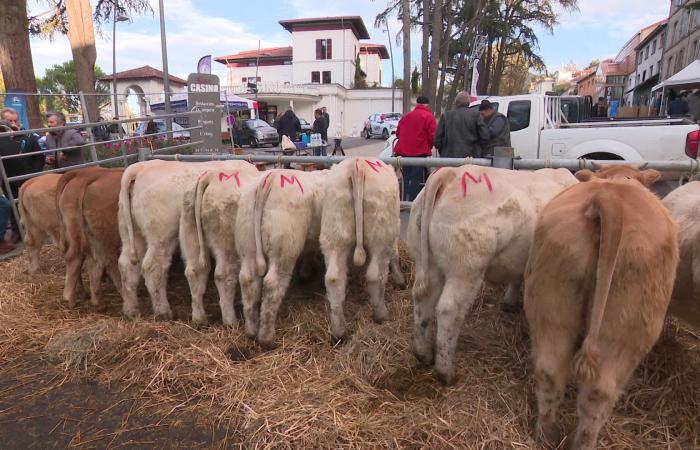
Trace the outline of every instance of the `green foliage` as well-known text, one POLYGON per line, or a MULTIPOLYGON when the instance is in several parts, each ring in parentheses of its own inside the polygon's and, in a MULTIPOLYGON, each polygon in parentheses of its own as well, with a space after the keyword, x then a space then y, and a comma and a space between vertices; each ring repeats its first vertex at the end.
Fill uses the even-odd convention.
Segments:
MULTIPOLYGON (((66 113, 80 113, 80 99, 78 94, 79 90, 74 61, 71 60, 59 65, 55 65, 46 70, 44 77, 37 78, 37 87, 40 92, 54 94, 77 94, 75 95, 45 96, 40 97, 40 109, 44 112, 54 110, 66 113)), ((100 108, 110 103, 109 90, 108 86, 102 82, 96 82, 96 93, 105 95, 98 96, 98 105, 100 108)), ((98 78, 105 74, 98 66, 95 66, 95 77, 98 78)))
POLYGON ((417 66, 414 66, 413 73, 412 71, 410 83, 411 81, 411 90, 414 95, 418 95, 420 87, 419 85, 420 79, 421 74, 418 71, 417 66))
POLYGON ((355 61, 355 69, 353 87, 358 89, 362 89, 367 88, 367 84, 366 80, 367 74, 361 69, 361 61, 359 53, 357 53, 355 61))

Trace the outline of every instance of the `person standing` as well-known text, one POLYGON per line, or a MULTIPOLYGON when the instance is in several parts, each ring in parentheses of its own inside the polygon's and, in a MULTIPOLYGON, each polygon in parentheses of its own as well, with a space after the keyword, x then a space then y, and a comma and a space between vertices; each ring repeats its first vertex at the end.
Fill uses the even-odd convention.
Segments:
MULTIPOLYGON (((47 135, 46 144, 48 149, 63 149, 52 157, 54 164, 58 167, 67 167, 85 163, 81 145, 85 145, 86 141, 77 129, 62 129, 60 130, 52 131, 47 135)), ((65 126, 65 116, 59 112, 48 112, 47 126, 51 128, 65 126)))
POLYGON ((15 245, 11 242, 5 239, 5 235, 12 212, 10 200, 0 193, 0 254, 6 254, 11 252, 15 249, 15 245))
MULTIPOLYGON (((418 96, 416 107, 401 118, 398 124, 396 133, 397 143, 394 149, 394 154, 403 157, 427 157, 432 156, 432 151, 436 130, 436 120, 429 106, 429 99, 424 96, 418 96)), ((421 190, 421 186, 425 181, 426 168, 421 167, 402 166, 403 190, 402 195, 403 201, 413 201, 421 190)))
POLYGON ((330 117, 325 106, 323 106, 322 108, 321 106, 321 111, 322 115, 325 120, 325 133, 327 137, 329 126, 330 128, 330 117))
POLYGON ((469 109, 471 97, 467 91, 461 91, 455 99, 455 109, 444 113, 439 122, 436 133, 434 143, 441 157, 460 158, 480 156, 481 146, 489 141, 489 131, 482 117, 476 109, 469 109))
POLYGON ((293 111, 291 105, 279 119, 277 123, 277 130, 279 137, 280 142, 282 142, 282 136, 286 135, 294 142, 297 138, 297 133, 301 132, 301 124, 298 118, 293 111))
POLYGON ((511 143, 509 121, 505 115, 496 111, 491 102, 485 99, 481 103, 479 107, 479 112, 483 118, 489 131, 489 139, 484 148, 481 156, 494 156, 494 147, 510 147, 511 143))
POLYGON ((328 129, 326 119, 323 115, 321 109, 316 109, 314 112, 314 117, 315 119, 312 125, 313 133, 317 133, 321 135, 321 137, 324 142, 328 142, 328 136, 327 131, 328 129))
POLYGON ((677 96, 676 91, 671 91, 669 95, 669 102, 667 110, 668 115, 673 116, 682 116, 687 115, 689 111, 688 104, 681 96, 677 96))

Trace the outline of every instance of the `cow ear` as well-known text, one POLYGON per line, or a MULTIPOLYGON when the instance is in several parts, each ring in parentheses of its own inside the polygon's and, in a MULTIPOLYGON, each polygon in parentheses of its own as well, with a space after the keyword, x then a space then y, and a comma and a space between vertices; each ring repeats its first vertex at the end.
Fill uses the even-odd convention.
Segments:
POLYGON ((640 182, 646 187, 650 187, 657 181, 661 178, 661 174, 657 171, 652 169, 648 169, 640 172, 638 177, 637 177, 640 182))
POLYGON ((575 177, 581 182, 586 182, 596 178, 596 175, 591 171, 587 169, 583 169, 575 173, 575 177))

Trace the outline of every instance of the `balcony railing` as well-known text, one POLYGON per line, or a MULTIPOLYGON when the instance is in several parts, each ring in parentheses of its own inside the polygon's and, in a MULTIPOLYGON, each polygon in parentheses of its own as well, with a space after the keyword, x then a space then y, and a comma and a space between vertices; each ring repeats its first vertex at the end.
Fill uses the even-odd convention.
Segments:
MULTIPOLYGON (((297 95, 319 96, 318 89, 312 85, 305 85, 293 84, 285 82, 262 82, 257 85, 259 94, 274 94, 297 95)), ((234 94, 239 95, 249 93, 249 89, 247 84, 236 84, 238 85, 226 86, 222 86, 221 89, 234 94)))

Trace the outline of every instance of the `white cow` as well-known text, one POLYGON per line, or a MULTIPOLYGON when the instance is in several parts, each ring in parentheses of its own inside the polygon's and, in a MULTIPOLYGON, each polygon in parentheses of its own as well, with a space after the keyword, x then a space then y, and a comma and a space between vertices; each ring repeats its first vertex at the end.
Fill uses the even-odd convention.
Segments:
POLYGON ((167 299, 167 278, 173 255, 178 246, 178 234, 184 194, 196 181, 202 172, 209 170, 236 170, 240 164, 235 161, 206 162, 202 163, 170 162, 158 160, 136 163, 126 169, 122 178, 119 202, 119 229, 122 242, 122 249, 119 259, 119 267, 122 279, 123 313, 129 317, 135 317, 139 315, 137 296, 137 288, 142 273, 151 298, 156 319, 172 319, 173 315, 167 299))
POLYGON ((680 256, 672 301, 668 311, 696 328, 700 330, 700 213, 700 181, 693 181, 673 191, 663 199, 663 203, 669 210, 678 225, 678 239, 680 256))
POLYGON ((235 222, 241 188, 253 182, 261 174, 254 165, 244 161, 236 161, 237 170, 211 170, 200 176, 194 186, 185 194, 180 222, 179 238, 182 257, 185 264, 185 273, 189 283, 192 295, 192 321, 197 325, 208 323, 203 304, 203 296, 206 290, 210 269, 210 254, 215 260, 215 281, 218 291, 223 324, 230 326, 236 325, 234 302, 238 276, 239 265, 238 256, 235 250, 235 222))
POLYGON ((467 165, 456 168, 443 168, 432 174, 412 207, 408 228, 408 242, 416 263, 416 277, 413 289, 414 313, 414 350, 419 359, 426 364, 434 363, 438 379, 449 385, 455 381, 453 362, 459 334, 464 318, 477 295, 485 278, 493 282, 510 284, 505 301, 512 306, 517 302, 538 213, 546 203, 566 187, 578 182, 569 171, 546 169, 530 172, 467 165))
POLYGON ((342 340, 347 333, 343 307, 346 295, 348 263, 352 252, 354 265, 363 266, 369 253, 369 261, 366 272, 367 286, 375 322, 384 322, 389 316, 384 300, 385 286, 391 261, 395 281, 402 284, 403 280, 397 261, 396 252, 400 230, 399 197, 398 181, 393 168, 374 158, 350 158, 332 167, 325 182, 325 194, 322 215, 320 242, 326 265, 325 283, 331 311, 331 334, 335 340, 342 340))
POLYGON ((273 347, 276 316, 291 279, 296 263, 304 250, 317 248, 321 224, 321 211, 327 170, 308 172, 285 169, 270 170, 253 185, 244 188, 239 203, 236 225, 236 248, 241 260, 240 281, 246 332, 249 337, 256 337, 262 346, 273 347))

